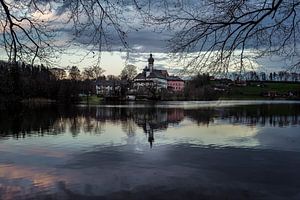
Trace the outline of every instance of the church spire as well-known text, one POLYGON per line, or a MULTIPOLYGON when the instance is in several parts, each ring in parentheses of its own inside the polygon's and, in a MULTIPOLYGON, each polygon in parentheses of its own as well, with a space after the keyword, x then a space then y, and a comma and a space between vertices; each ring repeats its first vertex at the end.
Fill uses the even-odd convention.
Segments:
POLYGON ((152 54, 150 54, 150 56, 148 60, 148 68, 151 72, 153 70, 154 66, 154 57, 153 59, 152 54))

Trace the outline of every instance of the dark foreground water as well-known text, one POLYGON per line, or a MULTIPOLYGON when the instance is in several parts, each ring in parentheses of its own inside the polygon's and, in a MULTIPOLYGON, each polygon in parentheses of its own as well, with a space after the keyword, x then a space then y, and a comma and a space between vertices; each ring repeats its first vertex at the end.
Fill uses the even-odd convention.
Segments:
POLYGON ((222 102, 177 102, 150 104, 106 105, 91 107, 81 106, 68 108, 57 106, 50 106, 0 114, 0 200, 18 199, 179 199, 300 199, 300 102, 266 102, 224 101, 222 102))

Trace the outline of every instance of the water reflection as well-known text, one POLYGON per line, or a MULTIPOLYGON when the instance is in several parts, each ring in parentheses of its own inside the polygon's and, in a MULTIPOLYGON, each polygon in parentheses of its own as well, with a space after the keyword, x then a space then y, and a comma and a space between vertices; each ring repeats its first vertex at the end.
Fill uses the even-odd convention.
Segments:
POLYGON ((33 109, 25 109, 13 114, 9 113, 1 113, 0 118, 0 131, 1 137, 12 136, 18 138, 33 135, 43 136, 45 134, 52 134, 54 135, 69 132, 75 137, 80 133, 100 134, 104 132, 106 122, 118 125, 121 124, 123 130, 129 137, 135 135, 138 127, 142 128, 145 134, 151 135, 148 138, 152 138, 154 132, 162 131, 166 130, 170 127, 178 125, 185 119, 195 122, 200 126, 208 126, 220 123, 227 124, 233 124, 265 127, 281 127, 296 126, 300 125, 300 104, 284 104, 274 105, 270 104, 268 105, 255 105, 228 107, 204 108, 206 107, 195 109, 150 107, 74 107, 65 108, 57 106, 53 106, 41 107, 33 109))
POLYGON ((13 199, 174 199, 248 199, 299 199, 300 175, 298 171, 300 166, 299 127, 300 104, 260 104, 258 105, 216 106, 203 106, 195 108, 180 106, 124 106, 66 107, 52 106, 21 110, 17 113, 0 113, 0 199, 8 200, 13 199))

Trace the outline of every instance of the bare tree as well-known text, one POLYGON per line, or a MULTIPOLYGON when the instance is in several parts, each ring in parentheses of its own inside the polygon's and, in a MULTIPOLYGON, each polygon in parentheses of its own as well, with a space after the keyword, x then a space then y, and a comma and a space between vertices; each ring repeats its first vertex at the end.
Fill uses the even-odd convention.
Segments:
POLYGON ((55 78, 55 79, 60 80, 62 80, 66 78, 67 76, 66 71, 64 69, 58 68, 51 68, 50 71, 55 78))
POLYGON ((126 33, 121 26, 122 21, 126 21, 123 16, 123 6, 127 5, 126 1, 114 0, 110 1, 102 0, 47 0, 43 1, 35 0, 0 0, 0 30, 2 34, 2 40, 0 40, 0 45, 4 45, 9 61, 14 62, 20 60, 34 63, 38 59, 43 62, 49 61, 49 58, 56 56, 57 49, 53 50, 53 47, 62 47, 61 40, 67 38, 55 37, 56 35, 61 35, 62 30, 69 33, 73 33, 74 37, 69 39, 64 45, 72 43, 83 44, 87 47, 90 53, 97 54, 99 59, 102 48, 109 49, 111 44, 119 39, 120 47, 127 47, 126 39, 126 33), (59 38, 60 42, 56 42, 59 38))
POLYGON ((119 80, 119 77, 114 75, 107 75, 106 78, 108 80, 113 80, 114 81, 119 80))
POLYGON ((121 75, 120 75, 122 79, 124 79, 133 80, 137 74, 137 67, 133 65, 126 65, 121 72, 121 75))
POLYGON ((230 67, 235 67, 237 71, 242 72, 247 66, 251 66, 253 59, 261 56, 278 55, 289 59, 294 67, 300 66, 298 47, 299 21, 299 12, 300 0, 246 0, 180 0, 176 1, 168 0, 84 0, 46 0, 42 1, 36 0, 0 0, 0 26, 2 37, 0 43, 4 46, 10 61, 15 62, 19 60, 29 60, 33 62, 37 59, 44 60, 55 53, 49 49, 57 44, 53 40, 56 33, 61 33, 62 29, 74 33, 71 43, 82 44, 89 49, 89 54, 97 54, 96 58, 100 59, 100 51, 108 49, 113 44, 120 44, 120 48, 127 47, 126 39, 129 15, 125 16, 128 9, 134 4, 137 9, 145 18, 148 24, 159 25, 176 32, 169 42, 170 51, 180 60, 187 57, 185 72, 205 71, 212 73, 227 73, 230 67), (120 43, 115 43, 117 38, 120 43))
POLYGON ((2 39, 0 42, 4 47, 6 51, 8 58, 9 62, 16 62, 17 60, 28 61, 34 62, 38 57, 42 61, 47 61, 50 57, 53 52, 51 49, 54 35, 45 19, 43 19, 42 15, 46 15, 47 11, 47 1, 35 1, 31 0, 17 1, 10 1, 0 0, 0 28, 2 35, 2 39))
POLYGON ((299 33, 300 29, 299 25, 300 21, 299 14, 300 4, 300 0, 251 0, 247 1, 243 0, 206 0, 198 1, 194 0, 176 1, 164 0, 141 2, 135 0, 136 5, 147 21, 155 25, 164 25, 164 28, 175 30, 176 34, 169 41, 169 47, 172 52, 178 59, 187 58, 185 72, 206 71, 213 73, 226 73, 230 67, 234 66, 237 71, 242 72, 248 64, 250 67, 252 59, 263 56, 274 55, 278 55, 291 60, 292 66, 295 67, 300 65, 299 52, 299 33), (163 10, 157 11, 158 6, 163 10))
POLYGON ((120 47, 120 49, 124 47, 127 48, 128 46, 126 39, 126 32, 125 25, 127 22, 123 14, 125 10, 124 11, 124 6, 128 5, 128 1, 122 0, 114 0, 110 1, 104 0, 72 0, 64 1, 60 0, 63 2, 63 7, 64 11, 67 15, 68 23, 71 23, 73 32, 75 36, 73 42, 78 42, 84 45, 89 50, 86 56, 93 54, 93 57, 97 56, 99 62, 101 57, 101 53, 102 49, 109 50, 112 44, 116 45, 120 47), (116 43, 117 40, 120 43, 116 43))
POLYGON ((80 71, 77 66, 73 66, 69 68, 69 78, 72 80, 81 80, 82 76, 81 78, 81 74, 80 71))
POLYGON ((94 79, 94 80, 99 78, 100 77, 104 75, 102 74, 106 71, 99 66, 92 66, 90 67, 85 68, 83 72, 82 72, 84 80, 85 79, 94 79))

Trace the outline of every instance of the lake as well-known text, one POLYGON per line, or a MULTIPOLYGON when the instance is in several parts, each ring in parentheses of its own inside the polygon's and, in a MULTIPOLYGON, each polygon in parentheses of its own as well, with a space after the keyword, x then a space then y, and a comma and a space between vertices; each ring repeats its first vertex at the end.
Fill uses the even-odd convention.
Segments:
POLYGON ((95 106, 87 106, 81 105, 68 107, 55 105, 23 109, 13 112, 9 111, 0 113, 0 200, 35 199, 273 199, 300 199, 300 101, 213 101, 211 102, 173 102, 110 104, 95 106))

